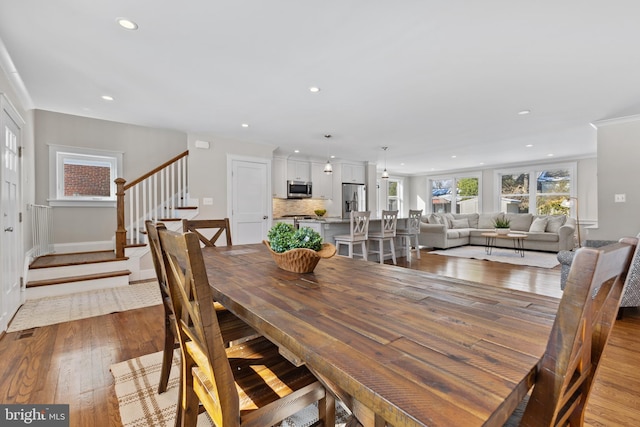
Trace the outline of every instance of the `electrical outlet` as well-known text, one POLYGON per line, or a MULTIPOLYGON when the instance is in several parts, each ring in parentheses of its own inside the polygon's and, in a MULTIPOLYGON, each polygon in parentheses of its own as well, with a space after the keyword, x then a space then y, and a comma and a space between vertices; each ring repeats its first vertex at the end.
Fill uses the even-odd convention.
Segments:
POLYGON ((213 205, 213 199, 211 198, 203 198, 202 201, 203 201, 203 205, 213 205))
POLYGON ((626 201, 626 194, 616 194, 615 193, 614 198, 615 203, 625 203, 626 201))

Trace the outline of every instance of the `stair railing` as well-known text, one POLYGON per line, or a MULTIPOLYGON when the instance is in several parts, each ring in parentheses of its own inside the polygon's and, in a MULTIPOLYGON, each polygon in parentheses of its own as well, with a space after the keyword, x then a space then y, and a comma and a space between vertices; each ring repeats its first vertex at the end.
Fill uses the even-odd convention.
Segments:
POLYGON ((32 255, 34 259, 41 256, 53 253, 53 227, 52 208, 49 206, 33 204, 29 206, 31 211, 32 235, 32 242, 33 246, 32 251, 32 255))
POLYGON ((129 183, 122 178, 116 178, 117 222, 117 228, 115 234, 115 249, 116 257, 120 258, 125 256, 125 246, 142 244, 144 225, 145 220, 157 221, 166 218, 172 218, 177 208, 186 206, 188 191, 188 172, 187 168, 188 150, 182 153, 129 183))

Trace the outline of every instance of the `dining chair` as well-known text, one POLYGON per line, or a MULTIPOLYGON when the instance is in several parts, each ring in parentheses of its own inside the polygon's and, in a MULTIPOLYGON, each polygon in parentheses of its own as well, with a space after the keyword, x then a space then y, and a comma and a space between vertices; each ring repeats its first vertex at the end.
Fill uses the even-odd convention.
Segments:
POLYGON ((183 228, 183 232, 194 232, 202 243, 203 244, 208 247, 215 247, 217 241, 224 232, 226 239, 226 245, 231 247, 232 243, 231 231, 229 218, 224 218, 222 219, 182 219, 183 228), (203 234, 205 229, 209 229, 216 230, 212 237, 208 237, 203 234))
MULTIPOLYGON (((158 394, 166 391, 171 368, 174 349, 179 347, 178 337, 174 313, 167 282, 167 277, 164 267, 162 249, 159 237, 160 230, 166 230, 165 223, 155 223, 146 219, 145 224, 152 259, 163 303, 165 332, 164 337, 162 364, 158 389, 158 394)), ((220 304, 212 301, 213 306, 218 315, 225 345, 230 345, 241 342, 251 337, 257 336, 257 332, 247 324, 220 304)))
POLYGON ((382 210, 381 219, 380 231, 369 232, 368 236, 368 240, 377 243, 377 250, 373 250, 369 245, 369 253, 378 253, 380 264, 384 264, 384 256, 390 254, 394 265, 396 265, 395 241, 397 224, 398 210, 382 210), (384 242, 389 242, 390 251, 386 253, 384 251, 384 242))
POLYGON ((504 426, 582 426, 587 402, 601 358, 614 323, 632 256, 638 243, 638 238, 622 238, 620 242, 599 248, 580 248, 576 253, 558 309, 545 352, 539 364, 533 388, 507 421, 504 426))
POLYGON ((317 401, 320 425, 335 426, 335 400, 305 366, 297 367, 280 355, 278 347, 262 336, 235 346, 224 348, 218 316, 212 305, 212 293, 197 235, 190 232, 182 234, 163 229, 159 234, 164 253, 164 263, 176 319, 182 359, 182 383, 178 425, 195 426, 201 404, 217 427, 261 427, 272 426, 317 401))
POLYGON ((396 236, 400 237, 403 244, 405 257, 410 261, 412 251, 415 250, 417 259, 421 259, 420 254, 419 240, 420 226, 420 221, 423 211, 421 210, 409 210, 409 214, 406 220, 406 227, 396 229, 396 236))
POLYGON ((336 249, 336 253, 340 255, 340 245, 346 245, 348 249, 347 256, 352 259, 355 255, 354 250, 354 245, 360 245, 361 249, 361 253, 359 255, 366 261, 368 258, 368 251, 367 244, 370 215, 370 211, 350 211, 350 234, 340 235, 334 236, 336 249))

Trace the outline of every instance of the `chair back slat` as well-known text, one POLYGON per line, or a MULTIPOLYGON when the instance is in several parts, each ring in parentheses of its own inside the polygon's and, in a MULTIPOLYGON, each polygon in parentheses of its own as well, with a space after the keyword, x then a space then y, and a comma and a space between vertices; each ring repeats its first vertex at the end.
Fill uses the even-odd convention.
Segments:
POLYGON ((368 237, 368 232, 370 216, 370 211, 351 211, 350 216, 350 231, 352 240, 366 240, 368 237))
POLYGON ((383 237, 395 237, 396 233, 397 224, 398 210, 383 210, 381 218, 381 229, 383 237))
POLYGON ((582 425, 586 404, 600 360, 615 320, 631 258, 637 244, 637 238, 626 238, 617 243, 599 248, 582 248, 577 251, 551 332, 546 351, 540 363, 534 388, 526 408, 521 425, 530 426, 582 425))
POLYGON ((406 223, 406 230, 407 234, 418 234, 420 230, 420 221, 422 214, 422 210, 409 210, 409 214, 406 223))
POLYGON ((226 245, 231 247, 232 241, 229 217, 222 219, 209 219, 195 220, 183 219, 182 223, 183 225, 183 232, 193 232, 204 245, 210 247, 215 247, 218 240, 222 235, 224 233, 226 237, 226 245), (213 236, 209 238, 203 234, 203 230, 210 229, 215 230, 213 236))
POLYGON ((195 233, 189 232, 181 234, 166 230, 159 232, 165 268, 178 328, 178 332, 183 362, 183 375, 191 376, 191 368, 196 365, 192 358, 193 350, 187 352, 187 346, 195 346, 196 352, 205 356, 208 360, 206 368, 212 381, 214 400, 220 404, 215 414, 210 414, 217 425, 238 425, 240 417, 239 410, 239 400, 229 362, 227 358, 220 328, 213 304, 213 299, 198 238, 195 233))

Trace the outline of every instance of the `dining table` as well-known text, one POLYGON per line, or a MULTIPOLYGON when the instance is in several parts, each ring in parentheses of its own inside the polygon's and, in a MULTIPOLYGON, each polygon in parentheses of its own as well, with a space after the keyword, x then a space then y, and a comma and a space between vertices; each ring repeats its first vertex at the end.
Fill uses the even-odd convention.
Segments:
POLYGON ((202 252, 213 297, 277 345, 283 355, 297 365, 305 365, 343 400, 364 426, 501 426, 533 386, 540 359, 544 352, 559 303, 559 299, 479 282, 473 282, 403 267, 336 256, 321 260, 312 273, 294 273, 278 268, 264 244, 203 247, 202 252))

